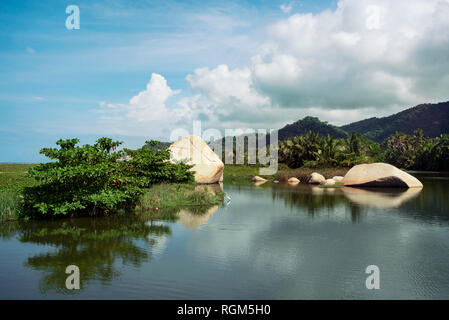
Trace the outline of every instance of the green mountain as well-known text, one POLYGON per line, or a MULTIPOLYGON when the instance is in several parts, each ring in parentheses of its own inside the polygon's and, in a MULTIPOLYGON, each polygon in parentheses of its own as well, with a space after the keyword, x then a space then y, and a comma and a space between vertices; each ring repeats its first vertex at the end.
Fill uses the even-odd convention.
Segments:
POLYGON ((422 104, 392 115, 387 117, 379 118, 376 117, 356 122, 340 127, 342 129, 349 133, 354 132, 359 133, 367 138, 378 142, 382 142, 389 136, 398 131, 409 134, 420 127, 428 137, 435 137, 445 133, 449 133, 449 101, 435 104, 422 104))
POLYGON ((334 138, 348 138, 348 133, 340 128, 319 120, 318 118, 309 116, 290 124, 285 126, 281 129, 278 130, 278 137, 280 141, 284 140, 290 137, 297 136, 307 133, 308 131, 312 131, 322 136, 326 136, 329 135, 334 138))

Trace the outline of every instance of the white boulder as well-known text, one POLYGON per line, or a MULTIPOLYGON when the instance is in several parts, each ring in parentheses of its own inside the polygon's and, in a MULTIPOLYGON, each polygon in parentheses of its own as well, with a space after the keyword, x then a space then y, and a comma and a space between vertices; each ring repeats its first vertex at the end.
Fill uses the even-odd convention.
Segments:
POLYGON ((345 186, 375 187, 402 187, 406 188, 419 187, 423 187, 422 183, 418 179, 407 173, 389 164, 383 163, 375 163, 371 164, 363 164, 355 166, 349 170, 342 181, 345 186))
POLYGON ((169 149, 171 156, 170 162, 184 161, 190 165, 194 165, 191 170, 195 171, 194 178, 195 176, 195 183, 210 184, 219 182, 222 178, 224 167, 224 165, 219 156, 208 146, 204 140, 197 136, 193 135, 189 135, 182 138, 170 146, 169 149))
POLYGON ((325 177, 318 173, 314 172, 308 177, 307 182, 309 184, 323 184, 325 181, 326 180, 325 177))

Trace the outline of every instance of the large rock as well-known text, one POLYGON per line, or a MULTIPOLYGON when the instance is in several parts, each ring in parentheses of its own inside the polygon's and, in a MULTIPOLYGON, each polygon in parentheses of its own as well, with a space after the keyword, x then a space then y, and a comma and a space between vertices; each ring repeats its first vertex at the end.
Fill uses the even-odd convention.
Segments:
POLYGON ((326 180, 325 177, 318 173, 314 172, 308 177, 307 182, 309 184, 323 184, 325 181, 326 180))
POLYGON ((383 163, 375 163, 371 164, 363 164, 355 166, 349 170, 342 181, 345 186, 375 187, 403 187, 407 188, 416 187, 423 187, 422 183, 417 179, 411 175, 389 164, 383 163))
POLYGON ((204 140, 199 137, 194 135, 186 136, 174 143, 169 148, 172 162, 181 161, 185 161, 187 164, 194 165, 192 169, 195 173, 195 183, 210 184, 219 182, 222 177, 224 165, 218 155, 208 146, 204 140))

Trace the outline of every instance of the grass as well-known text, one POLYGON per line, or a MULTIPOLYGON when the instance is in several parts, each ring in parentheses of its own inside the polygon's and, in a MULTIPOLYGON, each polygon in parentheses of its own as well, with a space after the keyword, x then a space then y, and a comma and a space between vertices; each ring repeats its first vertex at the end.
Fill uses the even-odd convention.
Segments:
POLYGON ((19 191, 22 187, 27 186, 33 185, 35 183, 33 179, 26 176, 28 169, 36 165, 34 164, 0 164, 0 192, 14 192, 19 191))
POLYGON ((23 187, 32 185, 35 183, 33 179, 26 176, 27 170, 35 164, 0 164, 0 221, 17 220, 20 215, 20 191, 23 187))
MULTIPOLYGON (((241 165, 225 165, 223 179, 223 184, 242 185, 251 185, 251 178, 259 174, 259 167, 255 166, 241 165)), ((264 176, 262 177, 268 180, 272 180, 273 176, 264 176)))
POLYGON ((161 184, 155 185, 148 189, 146 193, 141 198, 137 207, 144 210, 155 209, 161 209, 173 207, 211 206, 222 204, 224 197, 224 192, 220 189, 214 188, 209 185, 182 184, 176 183, 174 184, 161 184))

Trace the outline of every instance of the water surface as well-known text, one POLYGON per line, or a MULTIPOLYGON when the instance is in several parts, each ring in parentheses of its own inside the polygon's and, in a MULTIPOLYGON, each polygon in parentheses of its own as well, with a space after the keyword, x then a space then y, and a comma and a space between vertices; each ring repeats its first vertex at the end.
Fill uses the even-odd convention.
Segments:
POLYGON ((424 189, 333 189, 313 188, 303 185, 264 185, 257 187, 223 186, 231 200, 228 205, 201 210, 173 210, 168 220, 152 221, 145 214, 39 222, 16 222, 0 225, 0 299, 60 298, 67 299, 103 298, 108 299, 358 299, 449 299, 449 177, 441 174, 416 174, 424 184, 424 189), (71 291, 65 289, 65 267, 71 264, 79 266, 81 273, 81 290, 71 291), (380 290, 367 290, 365 268, 369 265, 377 265, 380 270, 380 290))

